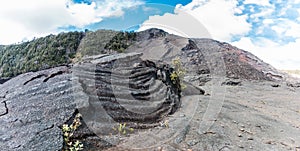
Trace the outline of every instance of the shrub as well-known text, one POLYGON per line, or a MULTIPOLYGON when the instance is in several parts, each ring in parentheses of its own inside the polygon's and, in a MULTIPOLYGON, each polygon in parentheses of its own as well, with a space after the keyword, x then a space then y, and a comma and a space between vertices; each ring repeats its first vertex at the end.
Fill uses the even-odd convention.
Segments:
POLYGON ((176 58, 172 60, 172 65, 174 69, 170 76, 171 80, 172 80, 173 84, 177 84, 175 85, 179 84, 181 89, 187 88, 186 87, 186 85, 182 82, 184 77, 186 73, 185 69, 183 69, 180 59, 177 56, 176 58), (178 79, 180 80, 177 80, 178 79))
POLYGON ((74 119, 71 125, 64 124, 62 128, 64 144, 64 146, 63 150, 66 151, 76 151, 83 150, 83 145, 80 141, 76 140, 77 141, 71 141, 71 137, 75 134, 74 133, 81 124, 80 120, 81 116, 81 114, 77 114, 74 119))

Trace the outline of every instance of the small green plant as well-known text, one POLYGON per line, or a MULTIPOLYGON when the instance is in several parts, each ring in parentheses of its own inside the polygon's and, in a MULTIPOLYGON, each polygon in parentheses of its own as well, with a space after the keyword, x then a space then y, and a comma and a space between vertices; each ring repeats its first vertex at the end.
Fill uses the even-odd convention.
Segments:
POLYGON ((187 88, 186 87, 186 85, 182 82, 184 77, 186 73, 185 69, 183 69, 180 59, 181 58, 176 57, 176 58, 172 60, 172 64, 174 68, 174 70, 171 74, 170 77, 173 82, 173 84, 177 84, 179 78, 180 83, 179 84, 181 89, 187 88))
POLYGON ((135 130, 132 128, 130 128, 126 127, 126 123, 122 124, 123 123, 120 123, 117 128, 113 127, 113 130, 117 131, 119 135, 121 134, 126 135, 127 133, 127 131, 132 132, 135 130))
POLYGON ((82 115, 78 113, 75 117, 71 125, 64 124, 62 128, 63 133, 64 145, 64 151, 76 151, 83 150, 83 144, 79 141, 78 140, 74 142, 75 141, 71 141, 71 137, 75 134, 74 133, 78 128, 81 124, 80 120, 81 116, 82 115))
POLYGON ((169 128, 169 121, 167 120, 160 122, 160 126, 162 127, 169 128))

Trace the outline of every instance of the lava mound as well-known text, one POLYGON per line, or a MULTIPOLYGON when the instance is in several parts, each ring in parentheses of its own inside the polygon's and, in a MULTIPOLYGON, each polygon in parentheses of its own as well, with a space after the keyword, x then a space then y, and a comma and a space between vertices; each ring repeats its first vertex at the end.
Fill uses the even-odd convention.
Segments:
POLYGON ((90 61, 86 61, 74 67, 74 74, 78 80, 85 95, 87 95, 88 99, 82 99, 82 97, 78 97, 79 103, 83 106, 79 106, 80 112, 84 114, 85 118, 90 122, 102 125, 112 121, 120 123, 126 123, 136 127, 143 125, 144 126, 149 124, 152 125, 161 121, 165 117, 170 114, 173 114, 180 106, 180 90, 179 81, 175 82, 170 79, 170 75, 173 70, 169 65, 161 63, 155 63, 151 61, 141 59, 142 53, 131 53, 129 54, 119 54, 111 56, 100 56, 97 58, 90 61))

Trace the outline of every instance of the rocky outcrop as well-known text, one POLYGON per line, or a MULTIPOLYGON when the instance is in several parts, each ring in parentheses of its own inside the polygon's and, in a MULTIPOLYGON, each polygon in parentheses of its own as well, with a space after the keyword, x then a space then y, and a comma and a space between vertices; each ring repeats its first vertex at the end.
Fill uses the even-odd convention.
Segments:
POLYGON ((151 29, 137 33, 137 42, 126 50, 126 52, 144 52, 144 58, 154 58, 158 60, 162 60, 171 62, 172 58, 179 57, 183 62, 185 68, 194 73, 201 74, 209 74, 217 76, 225 76, 229 78, 236 78, 250 80, 260 80, 279 81, 283 81, 287 79, 287 75, 279 71, 251 53, 238 48, 226 43, 210 39, 200 38, 202 39, 197 38, 189 39, 170 34, 158 29, 151 29))
POLYGON ((193 52, 194 54, 198 54, 198 56, 194 57, 193 60, 198 66, 200 74, 204 73, 209 73, 210 71, 215 69, 223 71, 227 78, 232 78, 236 79, 259 80, 283 81, 286 75, 280 72, 273 67, 263 61, 249 52, 242 50, 227 43, 222 43, 214 40, 208 39, 191 39, 187 45, 182 50, 188 53, 187 56, 188 56, 193 52), (225 68, 220 70, 220 67, 225 68))
POLYGON ((62 133, 60 128, 72 115, 75 111, 75 104, 72 98, 72 84, 70 81, 71 76, 68 72, 69 70, 66 66, 59 67, 33 73, 28 73, 20 75, 0 85, 0 112, 0 148, 3 150, 60 150, 63 144, 62 133))
MULTIPOLYGON (((107 133, 117 133, 111 129, 119 123, 127 123, 127 126, 135 128, 148 128, 158 126, 163 119, 169 115, 174 113, 181 107, 181 92, 178 78, 177 83, 170 79, 170 75, 173 69, 168 64, 160 63, 140 59, 141 54, 119 54, 117 55, 104 55, 86 59, 83 63, 76 65, 72 68, 64 66, 41 71, 22 74, 0 85, 0 148, 6 150, 60 150, 63 145, 63 140, 61 127, 65 123, 70 123, 78 111, 83 115, 83 124, 73 137, 83 142, 86 149, 102 149, 112 145, 112 143, 96 136, 101 134, 96 132, 101 131, 107 133), (107 127, 104 130, 98 127, 94 129, 98 125, 107 127)), ((193 92, 193 87, 188 88, 193 92)), ((196 91, 200 93, 200 89, 196 91)))
MULTIPOLYGON (((181 92, 178 77, 175 82, 169 78, 173 70, 168 64, 157 63, 147 60, 143 60, 139 57, 143 54, 137 53, 132 54, 121 54, 110 56, 104 56, 97 59, 79 64, 74 67, 74 75, 78 78, 78 82, 82 87, 84 92, 89 99, 79 99, 80 104, 86 104, 79 108, 79 110, 84 116, 93 117, 93 122, 98 122, 99 125, 106 125, 102 122, 112 120, 121 123, 127 123, 128 126, 138 128, 152 127, 159 124, 162 119, 167 116, 174 113, 180 106, 180 92, 181 92), (95 112, 102 112, 97 115, 94 115, 95 112)), ((79 95, 78 98, 82 98, 79 95)), ((114 125, 109 126, 113 127, 114 125)))

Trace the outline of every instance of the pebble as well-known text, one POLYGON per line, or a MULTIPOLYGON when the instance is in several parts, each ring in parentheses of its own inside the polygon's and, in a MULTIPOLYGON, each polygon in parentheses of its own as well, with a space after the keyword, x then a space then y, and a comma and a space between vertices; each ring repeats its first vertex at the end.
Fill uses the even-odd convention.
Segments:
POLYGON ((13 137, 12 136, 8 135, 1 135, 1 136, 0 140, 4 142, 9 140, 13 137))
POLYGON ((237 121, 233 121, 233 123, 238 124, 238 122, 237 121))
POLYGON ((204 96, 210 96, 210 94, 209 93, 205 93, 204 96))
POLYGON ((197 144, 198 142, 196 140, 192 140, 186 143, 190 146, 193 146, 197 144))

